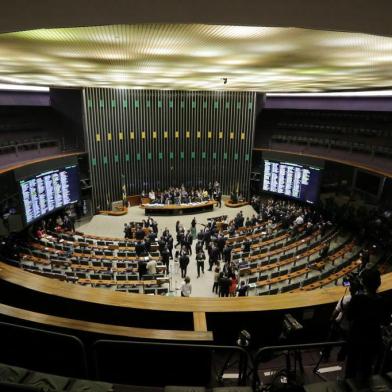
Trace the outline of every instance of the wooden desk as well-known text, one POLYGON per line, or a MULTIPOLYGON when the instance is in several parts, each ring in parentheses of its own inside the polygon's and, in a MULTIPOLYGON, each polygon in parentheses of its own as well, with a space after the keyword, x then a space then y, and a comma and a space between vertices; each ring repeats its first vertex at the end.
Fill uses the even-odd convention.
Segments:
MULTIPOLYGON (((168 330, 148 328, 140 328, 117 325, 105 324, 54 316, 18 308, 3 304, 0 304, 0 314, 21 320, 40 324, 47 325, 74 330, 100 334, 119 336, 127 338, 137 338, 153 340, 188 341, 204 341, 209 342, 213 341, 213 333, 204 329, 203 318, 198 314, 195 320, 195 326, 194 331, 178 330, 168 330)), ((137 295, 139 294, 117 293, 120 295, 137 295)))
POLYGON ((127 214, 128 212, 128 208, 124 206, 121 210, 116 211, 112 211, 100 210, 99 213, 100 215, 117 216, 122 216, 127 214))
MULTIPOLYGON (((204 298, 192 297, 188 298, 164 296, 152 296, 141 294, 120 293, 109 290, 104 290, 61 282, 55 280, 30 273, 4 263, 0 262, 0 279, 29 289, 55 296, 98 304, 128 308, 176 312, 211 312, 215 313, 234 312, 255 312, 297 308, 336 303, 344 293, 345 287, 334 287, 317 290, 310 293, 303 291, 294 294, 288 293, 274 295, 267 298, 255 296, 227 298, 204 298)), ((392 290, 392 272, 382 276, 382 283, 379 292, 392 290)))
POLYGON ((194 214, 203 212, 212 211, 215 204, 217 203, 214 201, 209 201, 207 202, 193 205, 191 204, 175 205, 177 204, 161 205, 154 206, 152 205, 141 205, 140 208, 145 209, 145 216, 158 215, 175 215, 194 214))
POLYGON ((128 205, 131 206, 136 206, 140 204, 141 204, 141 199, 142 199, 140 195, 130 195, 132 196, 127 196, 128 205))
POLYGON ((225 206, 231 208, 237 208, 242 207, 249 204, 247 201, 245 201, 234 203, 230 200, 225 200, 224 203, 225 206))

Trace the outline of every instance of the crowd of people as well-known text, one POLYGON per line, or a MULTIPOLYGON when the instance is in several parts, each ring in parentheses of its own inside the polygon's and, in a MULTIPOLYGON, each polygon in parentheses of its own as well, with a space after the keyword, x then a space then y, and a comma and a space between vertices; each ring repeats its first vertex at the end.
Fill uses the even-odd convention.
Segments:
MULTIPOLYGON (((233 248, 229 239, 238 235, 238 228, 245 228, 248 234, 254 233, 258 223, 264 222, 263 230, 268 235, 272 234, 278 224, 284 229, 289 230, 292 237, 299 233, 299 229, 311 232, 318 230, 324 235, 332 220, 359 232, 359 242, 364 241, 359 274, 349 277, 350 291, 339 300, 331 317, 332 325, 330 340, 344 339, 348 342, 344 349, 339 351, 338 360, 346 359, 346 376, 364 380, 370 375, 374 361, 382 348, 381 333, 381 325, 388 323, 389 317, 385 304, 377 292, 381 282, 380 274, 376 268, 368 267, 371 253, 369 243, 384 249, 390 249, 390 240, 392 232, 392 210, 386 207, 367 212, 346 206, 339 206, 329 199, 318 208, 284 200, 255 197, 251 201, 256 213, 247 217, 240 211, 231 220, 226 216, 208 220, 207 224, 198 223, 194 217, 187 228, 178 220, 173 235, 166 226, 160 233, 158 223, 150 216, 139 223, 129 222, 124 225, 124 237, 135 241, 135 252, 140 257, 138 263, 138 273, 141 280, 144 275, 157 275, 157 262, 155 258, 148 257, 153 244, 157 244, 160 258, 166 269, 166 273, 181 277, 182 283, 177 288, 181 296, 189 298, 192 294, 192 285, 189 270, 191 260, 195 263, 196 279, 202 279, 206 273, 212 272, 212 292, 221 297, 247 296, 250 288, 239 273, 241 262, 232 258, 233 248)), ((50 217, 34 226, 34 236, 39 239, 45 238, 46 233, 68 231, 73 232, 75 228, 72 218, 67 210, 64 214, 50 217)), ((18 246, 26 246, 12 238, 9 244, 3 241, 0 245, 2 254, 15 259, 18 246)), ((246 240, 242 244, 242 252, 250 252, 251 242, 246 240)), ((320 255, 326 257, 330 245, 327 241, 321 250, 320 255)), ((182 193, 183 188, 171 188, 170 199, 178 192, 182 193)), ((323 355, 330 355, 329 351, 325 350, 323 355)))
POLYGON ((59 233, 65 231, 71 231, 71 232, 75 231, 75 224, 74 219, 71 214, 70 210, 65 210, 63 214, 59 214, 56 216, 51 216, 46 219, 41 220, 38 224, 34 225, 33 228, 34 234, 36 238, 40 239, 48 232, 55 232, 59 233))
POLYGON ((147 194, 144 190, 142 193, 142 197, 148 197, 151 204, 186 204, 211 200, 215 200, 220 208, 221 205, 222 193, 219 182, 215 181, 214 183, 209 183, 207 187, 203 187, 186 189, 184 185, 180 187, 170 187, 165 190, 151 190, 147 194))
MULTIPOLYGON (((207 269, 214 274, 212 291, 221 297, 236 296, 247 296, 249 288, 245 281, 241 281, 239 275, 240 261, 232 259, 232 253, 233 247, 228 239, 238 234, 237 229, 241 227, 248 228, 248 233, 253 234, 255 225, 266 220, 267 224, 264 229, 268 235, 272 233, 278 223, 287 229, 291 230, 292 236, 296 235, 301 226, 309 234, 318 229, 324 234, 331 222, 324 220, 322 215, 310 207, 305 207, 293 202, 268 199, 259 204, 258 213, 246 218, 241 210, 233 219, 228 220, 227 216, 220 219, 212 219, 197 232, 196 227, 197 221, 194 217, 188 230, 179 221, 176 222, 176 242, 173 247, 173 238, 166 228, 161 238, 162 243, 166 242, 169 250, 170 259, 173 251, 174 273, 180 272, 181 278, 189 280, 188 269, 190 258, 195 251, 195 258, 197 274, 197 279, 201 278, 207 269)), ((251 248, 251 241, 245 240, 242 245, 242 252, 249 252, 251 248)), ((189 286, 190 280, 187 284, 187 291, 186 296, 190 296, 189 286)))

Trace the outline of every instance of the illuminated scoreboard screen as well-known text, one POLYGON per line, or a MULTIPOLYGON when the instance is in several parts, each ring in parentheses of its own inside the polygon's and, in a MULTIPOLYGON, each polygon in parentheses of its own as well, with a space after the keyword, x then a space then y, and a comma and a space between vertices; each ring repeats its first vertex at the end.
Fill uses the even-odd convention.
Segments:
POLYGON ((47 171, 26 179, 19 181, 20 189, 24 206, 25 222, 28 224, 44 216, 49 213, 78 201, 80 197, 80 190, 79 169, 77 165, 73 165, 62 168, 47 171))
POLYGON ((322 170, 320 168, 292 163, 279 161, 265 160, 264 165, 263 191, 271 192, 313 204, 318 200, 321 177, 322 170))

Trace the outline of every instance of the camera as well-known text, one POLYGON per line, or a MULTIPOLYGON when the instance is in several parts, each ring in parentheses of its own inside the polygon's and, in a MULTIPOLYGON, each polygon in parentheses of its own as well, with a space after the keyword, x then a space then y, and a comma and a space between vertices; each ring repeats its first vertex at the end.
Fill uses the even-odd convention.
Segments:
POLYGON ((353 287, 355 291, 356 292, 360 291, 363 288, 360 280, 359 273, 355 272, 352 272, 347 275, 348 276, 343 277, 343 283, 342 281, 343 286, 348 287, 353 287))
POLYGON ((241 347, 248 347, 250 343, 251 337, 250 333, 246 330, 242 330, 239 335, 237 342, 237 345, 241 347))

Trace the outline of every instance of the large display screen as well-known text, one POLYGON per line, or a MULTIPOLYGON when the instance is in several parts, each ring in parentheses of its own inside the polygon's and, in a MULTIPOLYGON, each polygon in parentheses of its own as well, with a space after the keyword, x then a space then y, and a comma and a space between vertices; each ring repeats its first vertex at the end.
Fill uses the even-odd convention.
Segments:
POLYGON ((320 168, 293 163, 280 161, 264 160, 264 167, 263 190, 293 198, 312 204, 317 202, 318 198, 322 171, 320 168))
POLYGON ((73 165, 62 168, 47 171, 26 179, 20 180, 19 183, 24 207, 25 219, 26 223, 28 224, 55 210, 76 202, 80 199, 80 186, 79 169, 77 165, 73 165))

